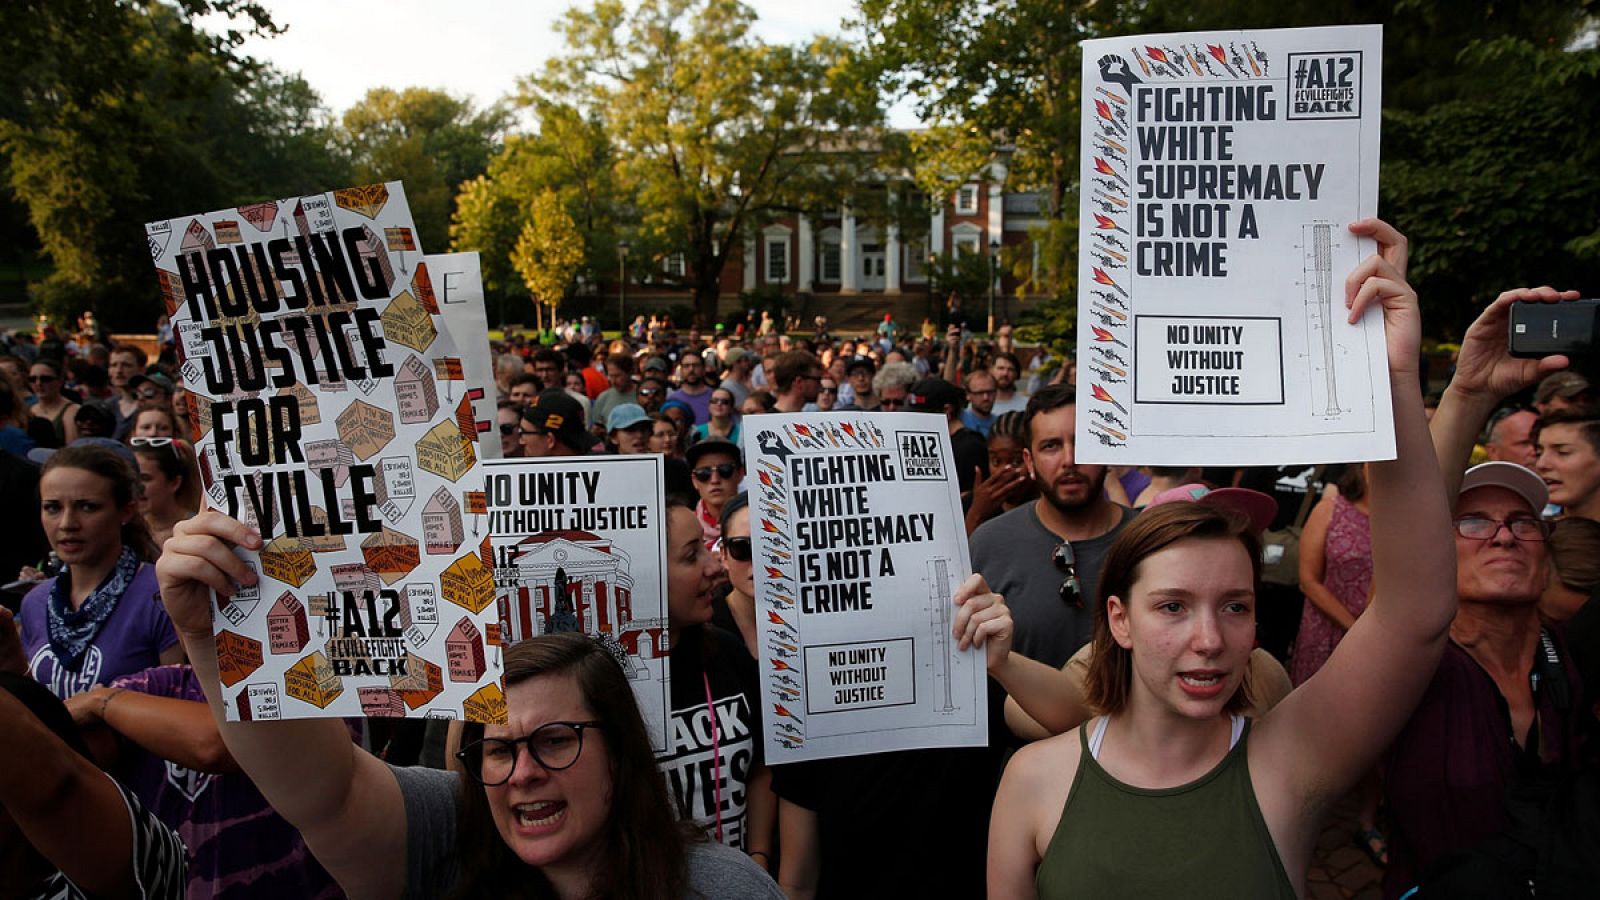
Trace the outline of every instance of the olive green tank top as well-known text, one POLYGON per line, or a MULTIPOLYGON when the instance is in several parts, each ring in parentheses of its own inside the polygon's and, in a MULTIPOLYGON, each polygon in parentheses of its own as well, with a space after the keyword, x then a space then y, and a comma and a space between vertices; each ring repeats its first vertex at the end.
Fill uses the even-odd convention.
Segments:
POLYGON ((1249 724, 1246 720, 1233 747, 1215 768, 1192 783, 1168 789, 1141 789, 1116 781, 1094 759, 1106 720, 1102 718, 1081 728, 1082 757, 1059 823, 1035 875, 1039 899, 1115 897, 1146 898, 1290 898, 1297 897, 1268 830, 1252 789, 1246 754, 1249 724), (1092 752, 1088 732, 1092 723, 1098 731, 1092 752))

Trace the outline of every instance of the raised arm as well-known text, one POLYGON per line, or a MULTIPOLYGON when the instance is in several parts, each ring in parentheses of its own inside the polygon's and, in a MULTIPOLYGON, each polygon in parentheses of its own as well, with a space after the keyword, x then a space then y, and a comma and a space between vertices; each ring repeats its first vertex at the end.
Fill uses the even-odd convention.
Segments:
POLYGON ((0 808, 14 820, 29 844, 76 885, 93 896, 129 897, 138 895, 132 860, 134 839, 126 803, 113 781, 49 730, 10 691, 0 689, 0 808))
POLYGON ((1263 719, 1251 746, 1251 757, 1274 761, 1263 772, 1277 786, 1278 812, 1303 824, 1319 812, 1319 803, 1342 793, 1369 768, 1408 718, 1436 668, 1456 606, 1454 544, 1444 483, 1427 429, 1419 380, 1421 324, 1416 294, 1405 281, 1406 240, 1388 224, 1370 218, 1351 225, 1352 233, 1377 239, 1380 253, 1362 262, 1346 281, 1346 303, 1353 323, 1376 306, 1383 316, 1398 458, 1369 464, 1369 490, 1376 603, 1355 623, 1325 666, 1263 719))
POLYGON ((977 645, 983 646, 988 674, 1006 690, 1008 697, 1005 711, 1007 724, 1019 738, 1033 740, 1065 732, 1075 727, 1092 715, 1084 703, 1081 685, 1063 666, 1061 670, 1013 652, 1014 623, 1002 596, 991 591, 981 575, 973 574, 959 587, 954 598, 957 610, 953 631, 961 650, 977 645))
POLYGON ((301 831, 317 859, 353 898, 393 898, 405 888, 406 823, 404 802, 396 780, 383 763, 352 744, 348 730, 338 718, 233 724, 226 721, 220 695, 209 591, 231 597, 235 583, 253 584, 257 576, 232 552, 232 545, 259 550, 262 538, 246 526, 215 511, 209 511, 177 525, 156 568, 162 596, 209 701, 212 716, 232 756, 278 812, 301 831))
POLYGON ((1455 372, 1429 425, 1437 457, 1445 478, 1446 492, 1452 507, 1476 439, 1497 405, 1510 395, 1531 386, 1550 373, 1566 368, 1570 360, 1559 355, 1536 360, 1510 357, 1508 339, 1510 308, 1516 302, 1556 302, 1578 298, 1578 291, 1561 292, 1546 286, 1537 288, 1517 288, 1502 293, 1478 317, 1463 338, 1455 372))

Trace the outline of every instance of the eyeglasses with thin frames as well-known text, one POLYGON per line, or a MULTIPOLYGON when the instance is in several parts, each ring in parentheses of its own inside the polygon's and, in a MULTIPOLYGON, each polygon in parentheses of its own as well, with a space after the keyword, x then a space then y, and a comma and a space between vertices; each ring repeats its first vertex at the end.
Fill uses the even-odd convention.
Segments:
POLYGON ((1504 526, 1515 540, 1527 542, 1544 542, 1550 534, 1550 523, 1530 516, 1512 517, 1503 520, 1481 515, 1465 515, 1454 519, 1454 527, 1457 534, 1463 538, 1471 540, 1492 540, 1504 526))
POLYGON ((1063 602, 1076 609, 1083 609, 1083 600, 1080 581, 1076 569, 1074 552, 1070 543, 1063 540, 1052 553, 1052 562, 1058 570, 1063 573, 1064 578, 1059 588, 1059 596, 1063 602))
POLYGON ((468 745, 455 754, 470 776, 486 787, 494 787, 504 784, 514 776, 519 756, 518 745, 525 745, 536 764, 548 771, 562 771, 574 765, 580 757, 586 729, 603 729, 603 722, 591 720, 574 722, 560 721, 547 723, 520 739, 485 738, 468 745))

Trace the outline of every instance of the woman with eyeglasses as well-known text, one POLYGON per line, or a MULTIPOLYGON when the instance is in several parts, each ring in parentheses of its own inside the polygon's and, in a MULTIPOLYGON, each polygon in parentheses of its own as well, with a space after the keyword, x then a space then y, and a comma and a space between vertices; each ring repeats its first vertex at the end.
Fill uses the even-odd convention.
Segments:
POLYGON ((62 573, 39 583, 22 600, 20 638, 30 674, 62 699, 110 682, 114 678, 161 664, 182 662, 184 654, 157 593, 153 563, 159 551, 138 508, 137 475, 122 453, 100 446, 73 446, 55 452, 43 466, 40 484, 40 519, 52 548, 64 565, 62 573))
POLYGON ((838 397, 838 383, 830 377, 824 377, 821 382, 815 403, 817 411, 827 412, 833 409, 838 397))
POLYGON ((1406 241, 1389 225, 1369 218, 1349 226, 1354 234, 1376 239, 1380 253, 1363 261, 1346 280, 1345 301, 1351 323, 1378 306, 1383 317, 1398 458, 1369 466, 1376 601, 1350 630, 1323 668, 1254 723, 1241 714, 1250 702, 1248 663, 1254 642, 1261 545, 1246 517, 1202 503, 1170 503, 1143 513, 1121 531, 1106 558, 1099 586, 1086 700, 1100 715, 1067 734, 1030 744, 1013 756, 996 797, 989 840, 988 891, 990 898, 1093 896, 1297 897, 1305 894, 1307 872, 1325 816, 1392 742, 1420 700, 1440 659, 1455 611, 1455 560, 1449 503, 1422 407, 1419 371, 1421 324, 1416 294, 1405 281, 1406 241))
POLYGON ((51 423, 58 442, 55 446, 62 447, 71 443, 79 436, 75 418, 80 405, 63 395, 63 370, 59 363, 49 358, 39 358, 32 363, 29 371, 28 382, 36 400, 29 408, 30 414, 45 419, 51 423))
POLYGON ((715 610, 712 623, 742 637, 751 658, 760 659, 754 580, 753 549, 747 493, 741 492, 724 506, 721 516, 721 536, 717 545, 730 589, 715 610))
MULTIPOLYGON (((257 577, 230 549, 235 545, 259 550, 262 538, 245 525, 214 510, 181 524, 158 566, 162 595, 172 612, 230 752, 279 813, 300 829, 317 858, 351 896, 618 898, 748 897, 781 900, 778 889, 746 855, 692 833, 674 821, 672 802, 626 676, 604 647, 577 633, 545 635, 508 647, 504 656, 508 723, 466 726, 459 758, 464 773, 392 767, 352 744, 342 723, 329 719, 244 723, 226 722, 215 688, 218 676, 209 592, 227 596, 257 577)), ((673 507, 668 522, 669 623, 709 614, 710 565, 690 509, 673 507)), ((733 784, 731 765, 719 773, 733 784)))
POLYGON ((201 500, 200 474, 193 449, 187 442, 168 436, 134 436, 128 440, 137 461, 142 488, 140 507, 154 542, 159 547, 170 537, 177 523, 192 517, 199 512, 201 500))
POLYGON ((730 441, 736 444, 740 443, 740 414, 736 408, 736 398, 732 391, 720 387, 713 390, 709 403, 710 417, 707 422, 696 425, 693 431, 696 440, 718 439, 730 441))
POLYGON ((677 422, 667 413, 657 413, 652 416, 652 428, 649 445, 649 451, 673 458, 683 458, 684 448, 677 422))

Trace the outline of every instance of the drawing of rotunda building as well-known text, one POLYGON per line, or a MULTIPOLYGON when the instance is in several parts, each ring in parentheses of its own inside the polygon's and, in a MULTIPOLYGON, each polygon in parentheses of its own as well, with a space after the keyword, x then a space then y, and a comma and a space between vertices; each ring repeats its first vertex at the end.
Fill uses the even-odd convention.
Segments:
POLYGON ((620 644, 628 655, 647 660, 666 655, 664 622, 655 618, 635 622, 632 609, 634 588, 630 556, 607 539, 582 530, 549 531, 523 539, 510 552, 516 587, 508 596, 501 597, 501 617, 509 631, 507 639, 512 642, 550 631, 576 631, 598 636, 607 646, 620 644))

